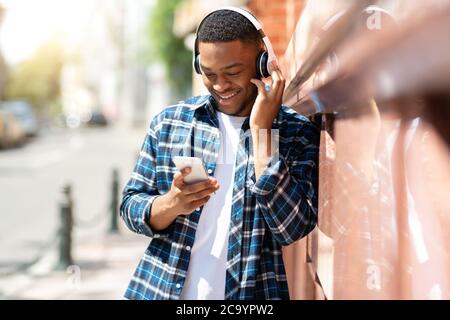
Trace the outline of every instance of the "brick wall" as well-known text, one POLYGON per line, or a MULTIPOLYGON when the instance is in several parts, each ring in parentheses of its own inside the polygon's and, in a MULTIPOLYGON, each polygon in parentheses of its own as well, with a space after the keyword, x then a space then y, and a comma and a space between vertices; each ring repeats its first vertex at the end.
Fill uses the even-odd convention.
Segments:
POLYGON ((263 25, 264 31, 269 38, 274 48, 275 53, 278 57, 282 57, 291 38, 297 22, 306 0, 249 0, 247 3, 247 7, 258 19, 263 25))

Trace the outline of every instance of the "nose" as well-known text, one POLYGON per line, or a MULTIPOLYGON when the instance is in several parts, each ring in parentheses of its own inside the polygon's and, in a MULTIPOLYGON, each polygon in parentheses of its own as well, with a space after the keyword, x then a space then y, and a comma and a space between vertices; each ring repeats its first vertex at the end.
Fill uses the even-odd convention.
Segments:
POLYGON ((222 77, 217 77, 217 79, 215 83, 213 84, 213 88, 216 92, 223 93, 227 91, 231 87, 231 83, 222 77))

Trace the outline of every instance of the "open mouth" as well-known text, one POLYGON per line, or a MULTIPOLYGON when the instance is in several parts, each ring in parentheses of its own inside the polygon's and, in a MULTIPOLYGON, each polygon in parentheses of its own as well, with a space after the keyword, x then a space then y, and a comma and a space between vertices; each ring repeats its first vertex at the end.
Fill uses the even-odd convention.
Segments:
POLYGON ((215 93, 216 96, 221 104, 229 104, 233 103, 234 98, 239 94, 241 90, 239 90, 225 94, 220 94, 216 92, 215 93))

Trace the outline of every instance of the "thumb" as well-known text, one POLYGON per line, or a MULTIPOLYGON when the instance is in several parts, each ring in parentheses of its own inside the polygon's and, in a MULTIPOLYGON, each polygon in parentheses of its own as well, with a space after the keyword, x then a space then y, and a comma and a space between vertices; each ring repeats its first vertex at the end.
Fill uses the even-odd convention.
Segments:
POLYGON ((192 169, 189 167, 187 167, 178 172, 174 175, 174 185, 178 186, 178 187, 183 185, 184 183, 184 178, 190 173, 192 169))
POLYGON ((254 84, 258 89, 258 93, 260 94, 264 94, 266 93, 265 89, 265 85, 261 80, 257 79, 251 79, 250 82, 254 84))
POLYGON ((180 172, 181 172, 181 175, 183 178, 188 175, 191 171, 192 170, 191 167, 187 167, 183 168, 180 172))

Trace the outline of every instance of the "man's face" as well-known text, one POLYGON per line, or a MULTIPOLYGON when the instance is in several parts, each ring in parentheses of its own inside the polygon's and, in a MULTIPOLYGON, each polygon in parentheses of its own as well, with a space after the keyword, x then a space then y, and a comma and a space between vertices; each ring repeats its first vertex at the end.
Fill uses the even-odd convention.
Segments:
POLYGON ((257 88, 249 81, 256 76, 256 58, 260 50, 257 45, 236 40, 229 42, 218 42, 210 43, 200 42, 199 46, 199 50, 201 58, 200 62, 201 66, 203 83, 216 101, 218 106, 219 111, 229 115, 238 116, 249 116, 257 94, 257 88))

